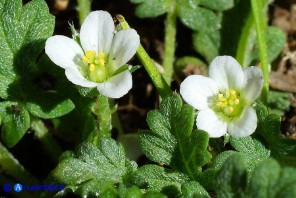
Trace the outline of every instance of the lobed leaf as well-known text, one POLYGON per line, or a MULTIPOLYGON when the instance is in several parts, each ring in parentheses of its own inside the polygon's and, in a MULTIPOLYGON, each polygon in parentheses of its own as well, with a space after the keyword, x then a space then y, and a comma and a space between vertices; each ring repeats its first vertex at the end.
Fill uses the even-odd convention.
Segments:
POLYGON ((183 105, 181 98, 176 94, 175 94, 163 99, 160 106, 160 110, 149 111, 147 118, 147 122, 151 130, 142 130, 139 134, 139 139, 142 151, 150 160, 170 166, 173 169, 186 174, 192 179, 196 179, 198 174, 201 172, 201 167, 209 161, 211 155, 207 150, 208 141, 209 139, 207 133, 201 131, 193 130, 194 119, 195 115, 194 109, 188 105, 183 105))

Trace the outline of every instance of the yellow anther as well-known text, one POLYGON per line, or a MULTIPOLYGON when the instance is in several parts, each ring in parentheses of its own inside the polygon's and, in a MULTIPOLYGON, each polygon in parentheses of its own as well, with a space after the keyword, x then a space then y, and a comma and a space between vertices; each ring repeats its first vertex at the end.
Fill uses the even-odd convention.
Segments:
POLYGON ((219 95, 218 100, 222 102, 223 102, 227 100, 225 97, 220 97, 219 95))
POLYGON ((229 91, 231 95, 236 95, 236 91, 234 89, 230 89, 229 91))
POLYGON ((87 51, 85 52, 86 56, 86 57, 90 58, 96 53, 93 51, 87 51))
POLYGON ((96 67, 95 66, 94 64, 91 64, 89 65, 89 69, 92 73, 94 71, 96 67))
POLYGON ((234 108, 230 106, 231 107, 226 107, 225 110, 227 113, 232 113, 234 110, 234 108))
POLYGON ((104 59, 105 57, 105 53, 104 52, 100 52, 98 55, 100 59, 101 58, 104 59))
POLYGON ((102 59, 99 59, 99 64, 101 65, 105 65, 105 61, 102 57, 102 59))
POLYGON ((235 99, 234 102, 234 104, 239 104, 240 103, 239 99, 235 99))
POLYGON ((84 62, 88 63, 89 62, 89 58, 85 56, 82 58, 84 62))
POLYGON ((221 107, 223 106, 223 103, 222 102, 218 102, 217 104, 216 102, 216 106, 221 107))

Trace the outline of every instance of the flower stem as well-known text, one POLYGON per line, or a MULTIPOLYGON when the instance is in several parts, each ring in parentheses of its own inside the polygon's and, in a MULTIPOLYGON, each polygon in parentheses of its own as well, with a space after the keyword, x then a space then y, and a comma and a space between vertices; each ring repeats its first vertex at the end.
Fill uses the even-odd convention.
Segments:
POLYGON ((261 64, 260 65, 263 73, 264 83, 263 88, 261 93, 261 97, 263 101, 266 105, 267 102, 267 98, 269 89, 269 80, 268 61, 267 50, 265 34, 266 27, 267 25, 263 17, 263 8, 262 3, 264 3, 260 0, 251 0, 252 11, 254 18, 256 27, 257 37, 259 45, 260 59, 261 64))
POLYGON ((90 0, 79 0, 77 1, 78 5, 78 8, 79 22, 81 26, 83 22, 86 17, 90 12, 91 8, 91 5, 90 0))
POLYGON ((39 139, 42 144, 43 147, 50 156, 55 163, 57 163, 59 157, 62 152, 62 150, 58 143, 55 140, 48 132, 48 130, 42 121, 42 120, 35 118, 33 118, 31 123, 31 127, 33 130, 36 138, 37 137, 39 139))
MULTIPOLYGON (((157 90, 161 96, 162 97, 164 97, 170 95, 172 92, 169 86, 166 82, 164 78, 162 76, 152 60, 147 53, 141 44, 140 44, 137 50, 137 55, 140 60, 144 66, 152 81, 156 87, 157 90)), ((116 18, 119 22, 119 29, 129 29, 130 27, 122 15, 116 15, 116 18)))
POLYGON ((22 183, 29 184, 36 184, 40 183, 35 177, 24 168, 4 146, 0 143, 0 163, 1 171, 11 176, 17 180, 22 183))
POLYGON ((177 17, 176 8, 176 4, 174 0, 171 4, 170 8, 167 13, 165 26, 164 53, 163 63, 164 73, 164 78, 170 86, 171 82, 173 72, 173 68, 175 53, 176 32, 176 21, 177 17))
POLYGON ((112 107, 111 109, 109 102, 109 98, 105 96, 101 95, 100 94, 97 98, 96 104, 93 112, 97 117, 97 119, 98 129, 94 131, 91 133, 90 134, 87 139, 96 145, 98 145, 101 139, 104 138, 110 138, 111 136, 112 122, 112 114, 114 111, 112 107))

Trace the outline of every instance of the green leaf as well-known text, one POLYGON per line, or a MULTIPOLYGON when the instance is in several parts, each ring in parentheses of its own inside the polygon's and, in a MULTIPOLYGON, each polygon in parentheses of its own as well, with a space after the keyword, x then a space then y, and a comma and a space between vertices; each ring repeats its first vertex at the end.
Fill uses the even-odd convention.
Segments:
POLYGON ((150 0, 146 1, 142 0, 129 0, 133 3, 137 3, 139 4, 136 9, 136 15, 141 18, 154 17, 156 17, 166 13, 169 8, 171 1, 172 0, 150 0))
POLYGON ((263 122, 259 122, 259 126, 257 128, 256 133, 260 135, 263 138, 267 145, 267 148, 271 150, 271 156, 275 158, 280 161, 280 163, 296 166, 296 140, 294 139, 289 139, 284 137, 280 135, 280 116, 273 114, 268 115, 263 122))
POLYGON ((291 93, 276 91, 270 90, 268 94, 268 105, 270 108, 270 112, 273 113, 277 114, 280 116, 282 116, 285 112, 289 110, 290 106, 290 98, 292 95, 291 93))
POLYGON ((116 141, 112 139, 103 139, 98 147, 97 147, 90 143, 86 142, 82 143, 77 149, 75 153, 76 154, 75 158, 70 156, 62 160, 53 172, 54 178, 63 183, 73 190, 74 192, 83 196, 96 193, 101 194, 107 186, 114 185, 115 183, 119 183, 123 181, 123 177, 128 173, 129 162, 126 161, 125 156, 124 149, 122 145, 116 143, 116 141))
POLYGON ((30 72, 35 69, 35 63, 37 58, 44 48, 46 39, 53 34, 54 26, 54 17, 49 13, 47 5, 43 0, 32 0, 24 6, 22 6, 22 1, 18 0, 2 0, 0 3, 0 49, 0 72, 0 97, 6 99, 11 98, 21 100, 23 99, 23 90, 20 86, 24 86, 23 80, 33 75, 30 72))
POLYGON ((192 5, 189 3, 182 3, 179 8, 178 13, 180 19, 183 24, 192 29, 196 31, 206 32, 211 33, 220 28, 220 21, 218 17, 215 13, 208 9, 192 5))
MULTIPOLYGON (((5 116, 3 116, 1 135, 2 140, 8 147, 12 147, 19 142, 19 141, 24 135, 28 129, 30 125, 30 117, 28 111, 22 106, 16 103, 5 102, 6 107, 5 110, 5 116)), ((2 108, 3 108, 3 103, 1 104, 2 108)))
POLYGON ((227 159, 225 163, 217 175, 217 187, 216 191, 217 193, 217 197, 221 198, 228 197, 243 197, 243 195, 247 185, 247 179, 246 166, 245 162, 241 156, 237 154, 227 159))
POLYGON ((232 138, 230 139, 230 143, 240 154, 247 163, 248 167, 247 170, 248 172, 252 172, 257 165, 262 161, 266 159, 270 156, 270 151, 267 149, 265 147, 260 141, 250 136, 246 136, 248 137, 236 138, 232 138))
POLYGON ((217 189, 215 179, 216 181, 216 176, 219 171, 222 167, 227 159, 236 154, 238 152, 229 150, 230 151, 225 151, 219 154, 214 160, 211 167, 202 172, 200 176, 199 175, 199 180, 202 185, 203 186, 208 190, 213 190, 217 189))
POLYGON ((204 56, 208 63, 210 63, 215 57, 219 55, 220 41, 220 32, 218 31, 214 31, 213 33, 209 34, 205 32, 197 32, 193 34, 193 45, 195 50, 203 56, 204 56))
POLYGON ((52 118, 59 117, 66 114, 70 112, 74 109, 75 105, 73 103, 70 99, 66 99, 65 97, 53 92, 43 92, 35 95, 31 95, 31 97, 26 104, 26 106, 29 112, 35 116, 46 119, 52 118))
POLYGON ((137 185, 142 188, 146 188, 150 191, 156 191, 165 194, 170 197, 174 196, 180 193, 181 191, 181 185, 184 183, 189 181, 189 178, 185 175, 181 173, 175 172, 169 169, 166 169, 162 167, 155 165, 147 165, 140 167, 134 174, 134 184, 137 185))
POLYGON ((193 181, 186 183, 181 186, 181 190, 182 192, 181 196, 179 196, 177 197, 184 198, 197 197, 204 198, 208 198, 210 197, 206 190, 197 182, 196 181, 193 181))
POLYGON ((201 172, 201 167, 208 162, 211 156, 207 149, 208 141, 209 139, 207 133, 202 131, 193 130, 194 119, 195 115, 194 109, 188 105, 183 105, 181 98, 176 94, 175 94, 163 99, 160 106, 160 110, 154 110, 149 112, 147 118, 147 122, 151 130, 144 130, 139 132, 139 139, 142 151, 150 160, 167 165, 176 170, 186 174, 192 179, 196 179, 197 175, 201 172))
MULTIPOLYGON (((267 50, 268 56, 268 62, 271 62, 276 59, 284 47, 284 46, 286 42, 286 36, 284 32, 280 29, 276 27, 271 27, 273 26, 266 28, 266 40, 267 46, 268 52, 267 50)), ((259 51, 258 46, 255 46, 255 49, 253 53, 253 60, 259 60, 259 51)))
POLYGON ((227 10, 233 7, 234 5, 234 0, 200 0, 200 5, 204 6, 211 9, 220 11, 227 10))
POLYGON ((281 167, 275 160, 271 158, 267 159, 262 162, 255 168, 250 180, 247 184, 246 179, 246 169, 245 162, 240 155, 234 155, 226 161, 219 173, 217 179, 217 197, 248 197, 261 198, 284 197, 296 197, 296 169, 288 167, 281 167))

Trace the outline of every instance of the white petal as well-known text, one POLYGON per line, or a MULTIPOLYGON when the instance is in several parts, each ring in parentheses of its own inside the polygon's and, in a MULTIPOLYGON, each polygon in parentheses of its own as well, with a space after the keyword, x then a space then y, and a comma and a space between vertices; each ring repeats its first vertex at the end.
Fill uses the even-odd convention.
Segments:
POLYGON ((90 81, 84 78, 80 72, 76 69, 68 68, 66 68, 65 72, 67 79, 73 83, 74 84, 79 85, 83 87, 96 87, 97 85, 97 83, 90 81))
POLYGON ((213 79, 218 84, 219 88, 219 90, 227 90, 233 88, 239 90, 243 87, 244 81, 244 74, 242 69, 240 65, 233 57, 229 56, 219 56, 214 59, 210 65, 209 70, 209 77, 213 79))
POLYGON ((209 104, 208 97, 218 94, 218 89, 217 85, 212 79, 199 75, 192 75, 188 77, 181 83, 180 88, 180 93, 185 101, 192 106, 197 109, 200 110, 207 108, 208 108, 209 104))
POLYGON ((253 103, 260 94, 263 86, 263 78, 261 69, 257 67, 251 66, 253 67, 249 67, 244 70, 245 80, 246 81, 245 86, 242 90, 242 93, 244 97, 249 104, 253 103))
POLYGON ((63 68, 69 68, 67 67, 76 68, 82 64, 82 58, 84 54, 81 48, 74 40, 64 36, 58 35, 51 37, 47 39, 45 47, 45 52, 52 61, 57 65, 63 68))
POLYGON ((107 81, 103 83, 98 83, 97 88, 98 90, 101 94, 110 98, 119 98, 125 95, 132 87, 132 76, 130 72, 129 71, 125 71, 113 77, 107 81))
POLYGON ((200 111, 197 116, 196 121, 197 128, 206 131, 209 135, 209 137, 215 137, 213 138, 220 137, 226 134, 227 130, 227 124, 217 117, 216 113, 210 109, 205 109, 201 111, 200 111))
POLYGON ((108 12, 102 11, 94 11, 89 14, 86 18, 81 27, 80 34, 80 39, 82 46, 85 51, 90 50, 94 50, 92 51, 99 52, 103 51, 107 54, 110 50, 111 46, 115 28, 114 29, 114 24, 113 20, 111 16, 108 12))
POLYGON ((114 38, 110 52, 110 57, 116 69, 123 65, 127 63, 135 54, 140 42, 139 36, 136 31, 132 29, 127 29, 129 30, 123 30, 116 33, 114 38))
POLYGON ((242 113, 241 117, 233 122, 229 123, 228 128, 228 132, 231 136, 236 137, 244 137, 252 134, 255 130, 257 126, 257 116, 255 110, 251 107, 247 107, 242 113))

